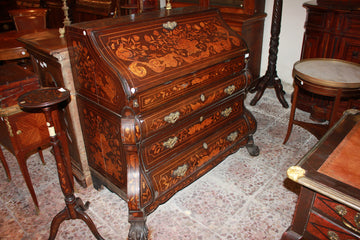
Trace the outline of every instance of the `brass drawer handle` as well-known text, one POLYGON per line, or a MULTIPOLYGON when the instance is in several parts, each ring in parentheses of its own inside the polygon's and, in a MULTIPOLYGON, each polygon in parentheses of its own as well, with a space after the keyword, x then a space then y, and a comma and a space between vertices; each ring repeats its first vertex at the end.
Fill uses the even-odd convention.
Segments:
POLYGON ((347 214, 347 211, 345 207, 341 205, 337 205, 335 208, 336 213, 340 216, 342 221, 345 226, 354 231, 358 233, 360 233, 360 213, 357 213, 354 218, 354 219, 356 226, 354 226, 347 220, 343 217, 347 214))
POLYGON ((18 135, 22 134, 22 131, 21 130, 17 130, 16 134, 18 135))
POLYGON ((227 136, 227 140, 231 142, 235 141, 238 136, 238 132, 236 131, 232 133, 227 136))
POLYGON ((230 107, 228 108, 227 108, 221 112, 221 115, 225 117, 227 117, 231 114, 232 110, 232 108, 230 107))
POLYGON ((186 173, 188 169, 188 165, 187 164, 183 164, 185 165, 180 166, 175 170, 173 171, 172 176, 175 177, 183 177, 186 173))
POLYGON ((203 145, 203 147, 206 151, 208 148, 208 144, 204 142, 203 145))
POLYGON ((201 94, 200 96, 200 100, 203 102, 205 102, 206 98, 204 94, 201 94))
POLYGON ((327 234, 330 240, 340 240, 339 236, 333 231, 328 231, 328 233, 327 234))
POLYGON ((169 138, 167 141, 163 142, 163 146, 169 149, 172 149, 175 145, 177 143, 178 139, 179 138, 175 137, 173 138, 169 138))
POLYGON ((163 23, 163 26, 165 29, 172 30, 177 26, 177 22, 175 21, 167 21, 169 22, 163 23))
POLYGON ((168 115, 164 117, 164 121, 169 122, 167 123, 172 123, 172 124, 176 122, 179 118, 180 116, 180 112, 176 111, 178 112, 171 113, 168 115))
POLYGON ((232 95, 235 91, 236 88, 235 85, 231 85, 227 87, 224 89, 224 92, 229 95, 232 95))

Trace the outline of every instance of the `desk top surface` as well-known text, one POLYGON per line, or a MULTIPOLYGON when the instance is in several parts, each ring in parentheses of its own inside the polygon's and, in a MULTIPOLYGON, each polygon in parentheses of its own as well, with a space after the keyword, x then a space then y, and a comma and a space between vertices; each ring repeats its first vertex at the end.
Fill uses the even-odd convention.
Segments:
POLYGON ((307 59, 296 62, 293 69, 293 75, 301 78, 302 80, 310 82, 321 86, 325 86, 339 88, 360 88, 360 64, 334 59, 323 59, 315 58, 313 59, 307 59))

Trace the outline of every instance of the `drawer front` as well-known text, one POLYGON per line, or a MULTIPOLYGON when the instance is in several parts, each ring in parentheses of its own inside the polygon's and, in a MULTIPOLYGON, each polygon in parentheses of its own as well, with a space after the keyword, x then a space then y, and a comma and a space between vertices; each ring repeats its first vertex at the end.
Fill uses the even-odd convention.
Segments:
POLYGON ((243 107, 244 95, 239 96, 241 97, 232 98, 222 105, 197 116, 193 118, 193 121, 186 125, 183 125, 178 129, 173 132, 171 132, 160 138, 153 138, 148 141, 144 142, 144 151, 140 151, 145 155, 141 156, 144 160, 145 168, 148 169, 152 167, 166 159, 171 155, 181 150, 181 148, 192 143, 196 142, 210 132, 216 131, 217 129, 221 129, 227 126, 227 122, 232 120, 243 114, 243 107))
POLYGON ((353 62, 358 63, 360 63, 360 39, 352 38, 345 38, 345 37, 341 39, 339 47, 339 51, 337 54, 336 58, 337 58, 353 62))
POLYGON ((340 29, 343 29, 344 33, 345 33, 348 35, 354 36, 355 37, 359 37, 360 35, 360 15, 358 14, 345 14, 344 19, 343 27, 340 29))
POLYGON ((163 105, 162 109, 154 109, 152 113, 143 114, 140 119, 143 137, 146 138, 158 131, 166 127, 177 123, 198 111, 215 103, 227 97, 234 96, 240 92, 244 91, 243 86, 246 81, 246 75, 241 75, 233 79, 231 79, 217 86, 199 91, 188 97, 178 101, 178 102, 167 107, 163 105))
POLYGON ((307 18, 305 25, 306 28, 312 28, 325 29, 327 25, 328 13, 327 15, 326 11, 321 11, 309 9, 308 11, 307 18))
POLYGON ((233 146, 244 140, 245 142, 245 138, 251 130, 248 124, 245 115, 241 118, 237 119, 228 125, 229 127, 223 129, 204 139, 193 144, 183 151, 174 156, 152 171, 148 173, 152 183, 151 185, 154 187, 155 195, 159 197, 170 189, 175 187, 187 179, 191 179, 191 175, 194 175, 202 169, 211 164, 218 157, 219 157, 233 146))
MULTIPOLYGON (((162 105, 168 102, 178 98, 195 90, 199 88, 204 88, 204 86, 209 86, 215 82, 229 77, 239 75, 244 69, 245 65, 244 56, 237 58, 230 61, 221 63, 209 68, 190 74, 179 79, 175 80, 168 84, 160 86, 154 91, 147 91, 143 93, 140 93, 137 102, 139 109, 139 111, 144 112, 162 105)), ((246 81, 241 82, 245 88, 246 81)))
POLYGON ((329 240, 348 240, 359 239, 359 238, 351 234, 351 233, 330 221, 322 216, 312 212, 310 216, 306 230, 307 233, 303 234, 306 239, 329 240), (311 237, 307 236, 308 234, 312 235, 311 237))
POLYGON ((350 208, 331 199, 319 194, 317 194, 314 202, 313 207, 317 209, 323 215, 330 219, 331 219, 339 225, 355 233, 360 235, 360 213, 351 208, 350 208))

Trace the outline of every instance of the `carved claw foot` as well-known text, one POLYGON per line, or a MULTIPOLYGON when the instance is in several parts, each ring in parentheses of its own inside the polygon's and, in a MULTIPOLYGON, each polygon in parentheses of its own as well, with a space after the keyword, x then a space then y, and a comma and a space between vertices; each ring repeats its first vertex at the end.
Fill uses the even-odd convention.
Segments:
POLYGON ((129 223, 131 224, 128 236, 128 240, 147 240, 148 238, 148 229, 146 225, 145 221, 133 221, 129 223))
POLYGON ((248 143, 244 146, 248 149, 247 150, 251 156, 258 156, 260 152, 260 150, 258 146, 254 144, 254 141, 252 136, 249 136, 249 138, 248 143))

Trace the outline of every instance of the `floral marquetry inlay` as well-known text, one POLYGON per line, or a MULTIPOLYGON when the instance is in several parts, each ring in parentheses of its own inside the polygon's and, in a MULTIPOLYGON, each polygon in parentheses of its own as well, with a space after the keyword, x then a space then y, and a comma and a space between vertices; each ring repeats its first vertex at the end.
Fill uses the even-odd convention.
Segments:
POLYGON ((120 59, 125 61, 128 66, 128 70, 139 77, 146 77, 150 70, 156 73, 162 73, 168 68, 175 68, 187 64, 191 64, 221 53, 240 47, 243 43, 238 37, 230 35, 227 29, 222 26, 218 19, 214 19, 182 24, 178 24, 174 30, 165 29, 160 26, 158 28, 144 31, 136 34, 120 35, 118 34, 112 37, 110 37, 106 45, 110 47, 113 55, 120 59))

